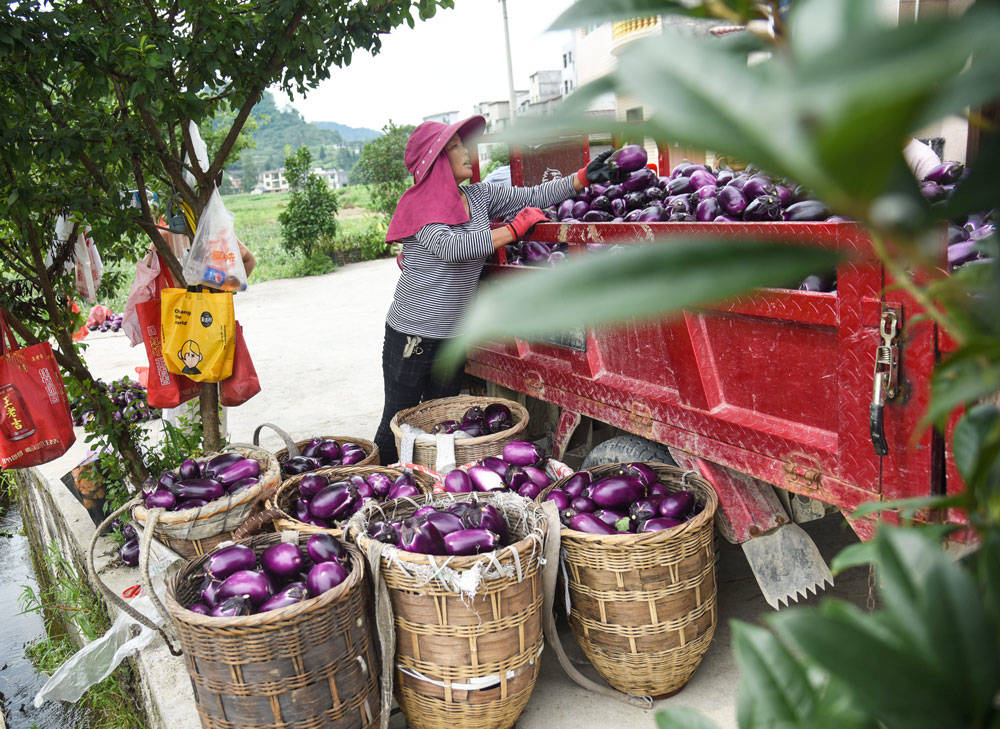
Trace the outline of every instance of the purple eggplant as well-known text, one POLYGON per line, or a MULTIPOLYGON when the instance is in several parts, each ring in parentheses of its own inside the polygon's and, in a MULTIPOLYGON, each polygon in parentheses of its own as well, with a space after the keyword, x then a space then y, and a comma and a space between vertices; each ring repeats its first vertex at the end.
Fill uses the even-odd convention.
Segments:
POLYGON ((208 606, 203 603, 195 603, 187 606, 187 610, 203 615, 210 615, 211 610, 208 606))
POLYGON ((574 204, 572 200, 568 199, 561 203, 557 209, 557 215, 560 220, 566 218, 571 217, 574 204))
POLYGON ((404 523, 401 529, 399 547, 405 551, 424 554, 440 555, 445 553, 444 546, 440 533, 434 525, 425 520, 417 523, 404 523))
POLYGON ((446 511, 435 510, 426 515, 426 520, 432 524, 443 537, 453 532, 466 529, 460 517, 446 511))
POLYGON ((264 573, 250 569, 244 569, 232 573, 223 580, 216 593, 216 601, 224 601, 232 597, 241 596, 248 598, 255 607, 259 606, 271 596, 272 592, 271 581, 264 573))
MULTIPOLYGON (((482 423, 474 420, 464 420, 460 422, 456 432, 461 431, 468 437, 473 438, 481 437, 487 433, 482 423)), ((544 258, 534 262, 543 262, 547 259, 548 253, 546 253, 544 258)))
POLYGON ((713 198, 708 198, 700 201, 697 206, 695 214, 696 219, 700 222, 711 222, 715 217, 721 213, 721 209, 717 200, 713 198))
POLYGON ((282 465, 281 469, 283 475, 288 476, 295 475, 315 470, 320 467, 320 463, 315 459, 302 456, 296 456, 287 459, 282 465))
POLYGON ((505 544, 508 538, 508 530, 506 522, 498 510, 492 504, 480 503, 470 504, 470 507, 461 518, 467 528, 478 529, 485 529, 497 533, 505 544))
POLYGON ((348 448, 345 444, 341 449, 341 457, 340 461, 342 465, 346 466, 358 463, 366 457, 365 451, 360 447, 348 448))
POLYGON ((354 499, 354 495, 347 482, 337 482, 326 487, 313 497, 309 507, 311 516, 320 519, 335 519, 339 515, 346 514, 349 506, 354 499))
POLYGON ((640 191, 644 190, 651 186, 655 185, 657 181, 656 175, 646 166, 631 173, 621 184, 623 192, 628 193, 640 191))
POLYGON ((346 559, 347 553, 342 544, 329 534, 315 534, 309 537, 306 546, 307 553, 309 557, 313 562, 318 563, 329 561, 336 561, 346 559))
POLYGON ((658 477, 656 473, 650 466, 643 462, 632 462, 627 464, 622 470, 623 475, 631 476, 639 479, 643 486, 648 486, 658 482, 658 477))
POLYGON ((241 479, 227 486, 226 487, 226 493, 232 496, 255 486, 260 482, 260 479, 256 477, 246 477, 248 478, 241 479))
POLYGON ((673 196, 681 194, 693 192, 695 189, 692 184, 690 178, 682 176, 671 180, 667 186, 666 191, 669 196, 673 196))
POLYGON ((763 195, 774 196, 780 206, 780 200, 774 194, 775 191, 773 183, 765 177, 760 175, 752 175, 745 183, 742 188, 743 195, 749 203, 753 200, 763 195))
POLYGON ((544 453, 534 444, 527 441, 509 441, 504 445, 502 454, 503 460, 510 464, 519 466, 534 465, 539 465, 544 458, 544 453))
POLYGON ((505 405, 501 403, 494 403, 487 406, 484 411, 484 421, 487 431, 492 434, 512 427, 513 423, 513 417, 509 408, 505 405))
POLYGON ((583 490, 592 483, 592 474, 588 471, 579 471, 571 476, 565 483, 562 488, 570 499, 574 498, 582 494, 583 490))
POLYGON ((781 220, 782 212, 780 200, 776 196, 764 194, 762 194, 749 202, 743 213, 743 219, 746 221, 772 221, 781 220))
POLYGON ((309 507, 310 500, 301 497, 297 497, 294 502, 294 509, 297 520, 304 522, 311 518, 309 507))
POLYGON ((717 177, 706 170, 702 170, 698 169, 691 172, 689 179, 693 188, 697 190, 697 189, 707 185, 715 186, 717 183, 717 177))
POLYGON ((139 561, 139 541, 136 537, 125 541, 119 548, 119 557, 124 564, 131 566, 137 566, 139 561))
POLYGON ((530 479, 520 466, 509 465, 503 481, 511 490, 516 492, 525 484, 530 482, 530 479))
POLYGON ((302 569, 304 562, 302 553, 297 545, 289 542, 282 542, 268 547, 261 555, 260 560, 262 567, 275 577, 286 578, 297 573, 302 569))
POLYGON ((521 496, 529 500, 534 500, 541 493, 542 489, 535 483, 529 480, 528 480, 515 490, 521 496))
POLYGON ((964 168, 962 164, 955 162, 945 162, 933 168, 923 179, 941 185, 955 184, 961 178, 964 168))
POLYGON ((619 184, 613 184, 606 187, 603 194, 611 200, 619 199, 624 196, 625 192, 619 184))
POLYGON ((648 485, 646 489, 646 497, 652 497, 661 498, 661 499, 671 492, 669 488, 664 484, 657 481, 648 485))
POLYGON ((145 497, 144 504, 147 509, 162 508, 169 510, 173 509, 176 505, 177 501, 176 497, 171 491, 165 490, 157 490, 145 497))
POLYGON ((573 204, 571 217, 577 219, 582 219, 585 214, 589 211, 589 204, 584 201, 578 201, 573 204))
POLYGON ((716 184, 720 187, 726 186, 734 177, 733 171, 728 169, 722 169, 717 172, 716 176, 717 180, 716 184))
POLYGON ((592 484, 591 498, 597 506, 614 509, 624 507, 642 497, 644 489, 639 479, 631 476, 607 476, 592 484))
POLYGON ((641 209, 647 206, 649 200, 643 191, 629 192, 625 197, 626 208, 629 210, 641 209))
POLYGON ((637 522, 641 523, 648 519, 660 516, 659 509, 659 501, 647 498, 641 498, 631 503, 628 507, 628 515, 637 522))
POLYGON ((506 489, 506 485, 501 477, 494 471, 484 466, 473 465, 468 471, 468 475, 472 483, 478 491, 486 492, 502 490, 506 489))
POLYGON ((595 517, 610 527, 614 529, 617 522, 626 516, 625 515, 615 511, 606 509, 599 509, 592 512, 594 517, 595 517))
POLYGON ((319 449, 323 441, 321 438, 313 438, 305 447, 300 450, 300 455, 310 458, 319 458, 319 449))
POLYGON ((613 216, 607 212, 599 210, 589 210, 580 218, 584 222, 589 222, 593 223, 598 222, 609 222, 613 216))
POLYGON ((216 471, 215 479, 226 486, 245 478, 258 477, 260 473, 260 465, 257 460, 250 458, 244 458, 216 471))
POLYGON ((544 470, 535 466, 528 465, 522 467, 522 471, 526 474, 531 481, 541 489, 548 487, 552 481, 551 479, 544 470))
MULTIPOLYGON (((152 490, 157 488, 170 489, 181 479, 177 474, 172 471, 168 470, 162 473, 159 479, 155 484, 152 490)), ((966 239, 968 236, 966 233, 966 239)))
POLYGON ((624 217, 628 210, 626 201, 622 198, 617 198, 611 201, 611 214, 617 217, 624 217))
POLYGON ((206 574, 199 588, 199 593, 203 602, 210 608, 217 605, 216 595, 218 588, 221 584, 221 580, 217 580, 206 574))
POLYGON ((306 579, 307 590, 310 597, 315 597, 342 583, 348 576, 348 570, 338 562, 323 562, 315 565, 310 569, 306 579))
POLYGON ((645 168, 648 158, 647 152, 641 145, 633 144, 627 144, 616 150, 611 154, 607 161, 608 167, 623 173, 630 173, 645 168))
POLYGON ((571 519, 579 513, 571 507, 567 507, 559 511, 559 516, 561 523, 568 527, 571 519))
POLYGON ((307 588, 300 584, 287 586, 284 590, 276 593, 261 605, 258 612, 263 613, 297 604, 307 598, 307 588))
POLYGON ((381 498, 387 496, 392 486, 392 480, 387 474, 380 472, 370 474, 367 478, 368 482, 377 497, 381 498))
POLYGON ((466 493, 474 491, 475 487, 468 473, 456 468, 449 472, 444 479, 444 491, 451 493, 466 493))
POLYGON ((675 491, 667 494, 660 503, 659 512, 660 516, 676 519, 683 519, 691 510, 694 504, 694 497, 689 491, 675 491))
POLYGON ((413 498, 420 495, 420 489, 412 482, 403 482, 394 484, 386 497, 390 499, 409 498, 413 498))
POLYGON ((680 525, 684 522, 668 517, 658 517, 646 520, 640 528, 639 532, 650 532, 666 530, 680 525))
POLYGON ((250 614, 252 606, 250 600, 242 596, 232 596, 211 609, 209 615, 212 617, 219 617, 226 618, 246 616, 250 614))
POLYGON ((590 202, 590 210, 602 211, 607 213, 611 213, 611 203, 610 199, 603 195, 598 195, 590 202))
POLYGON ((411 516, 410 519, 414 519, 418 520, 430 513, 434 512, 436 511, 436 507, 429 505, 418 508, 411 516))
POLYGON ((668 218, 666 211, 658 205, 651 205, 641 210, 636 222, 662 222, 668 218))
POLYGON ((717 198, 721 207, 727 214, 737 216, 742 214, 747 205, 746 199, 741 191, 736 188, 731 186, 726 186, 720 191, 717 198))
POLYGON ((204 464, 203 471, 203 476, 214 478, 220 473, 228 467, 244 460, 243 456, 237 453, 224 453, 214 457, 204 464))
POLYGON ((177 470, 177 474, 179 478, 174 480, 182 480, 196 478, 200 477, 202 472, 200 464, 193 459, 188 458, 181 463, 177 470))
POLYGON ((322 490, 327 487, 329 483, 326 477, 318 474, 309 474, 302 477, 298 484, 299 495, 307 499, 311 499, 322 490))
POLYGON ((920 191, 923 197, 931 203, 941 201, 947 197, 947 192, 939 183, 932 181, 925 181, 920 184, 920 191))
POLYGON ((256 555, 252 549, 243 545, 230 545, 214 552, 209 556, 205 564, 205 573, 217 580, 222 580, 238 571, 254 569, 256 562, 256 555))
POLYGON ((553 488, 546 497, 544 501, 553 501, 556 505, 557 509, 561 511, 570 505, 570 499, 564 490, 556 488, 553 488))
POLYGON ((977 258, 978 254, 977 241, 973 240, 967 240, 948 246, 947 253, 949 267, 954 268, 977 258))
POLYGON ((485 529, 463 529, 444 535, 443 540, 447 554, 459 556, 478 554, 496 550, 501 544, 499 535, 485 529))
POLYGON ((581 495, 572 499, 570 503, 570 507, 581 513, 591 513, 598 507, 593 500, 585 496, 581 495))
POLYGON ((397 534, 390 524, 384 521, 378 521, 369 525, 368 532, 368 537, 387 544, 397 545, 398 541, 397 534))
POLYGON ((824 220, 830 215, 830 211, 823 202, 816 200, 805 200, 793 204, 787 207, 783 215, 784 220, 793 222, 816 221, 824 220))
POLYGON ((221 483, 211 478, 200 478, 179 481, 175 486, 175 493, 179 500, 196 499, 204 499, 207 501, 211 501, 224 495, 225 489, 221 483))
POLYGON ((623 218, 624 222, 638 222, 639 217, 642 215, 643 211, 641 210, 631 210, 623 218))
POLYGON ((179 500, 175 507, 174 511, 181 511, 196 508, 200 508, 210 503, 210 501, 202 498, 192 498, 190 499, 185 499, 179 500))
POLYGON ((595 534, 611 535, 617 533, 614 529, 602 521, 593 514, 589 513, 578 513, 569 519, 569 528, 579 531, 595 534))

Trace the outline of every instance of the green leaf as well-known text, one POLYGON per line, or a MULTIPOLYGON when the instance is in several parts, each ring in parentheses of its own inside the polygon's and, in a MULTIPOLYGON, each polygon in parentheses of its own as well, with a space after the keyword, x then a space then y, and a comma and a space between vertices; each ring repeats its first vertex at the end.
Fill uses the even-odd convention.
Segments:
POLYGON ((1000 483, 1000 414, 1000 409, 993 405, 983 404, 971 408, 958 422, 954 430, 952 447, 956 465, 970 489, 1000 483))
MULTIPOLYGON (((870 541, 852 544, 844 548, 834 559, 831 564, 831 570, 834 575, 838 574, 849 568, 868 565, 877 561, 876 542, 870 541)), ((909 527, 913 531, 923 534, 931 542, 940 543, 951 533, 961 528, 961 525, 955 524, 935 523, 909 527)), ((963 503, 959 498, 954 497, 955 503, 963 503)), ((953 500, 948 498, 948 502, 953 500)))
MULTIPOLYGON (((678 0, 577 0, 552 23, 550 30, 568 29, 651 16, 675 13, 696 17, 712 17, 712 12, 705 7, 706 3, 683 3, 678 0)), ((743 22, 734 12, 729 19, 733 22, 743 22)))
POLYGON ((937 496, 917 497, 879 502, 874 501, 864 503, 851 513, 851 518, 855 519, 865 517, 871 514, 889 510, 899 510, 904 517, 912 517, 917 510, 925 508, 947 508, 958 504, 956 497, 937 496))
POLYGON ((949 415, 957 408, 989 396, 1000 388, 1000 340, 989 338, 977 338, 951 354, 935 368, 931 382, 932 398, 925 419, 943 428, 949 415))
POLYGON ((996 169, 1000 169, 1000 134, 994 133, 988 136, 974 163, 970 167, 967 177, 960 182, 941 213, 941 219, 949 219, 996 207, 1000 208, 1000 186, 995 184, 996 169))
POLYGON ((571 258, 553 270, 526 270, 522 274, 484 285, 466 318, 463 335, 450 341, 441 355, 449 367, 458 363, 467 347, 492 338, 518 336, 529 338, 557 333, 573 326, 606 324, 631 318, 647 318, 697 304, 719 301, 758 287, 795 285, 808 273, 833 269, 839 257, 834 252, 770 242, 674 238, 649 244, 625 245, 621 250, 571 258))
POLYGON ((696 710, 688 707, 668 707, 654 713, 657 729, 719 729, 717 724, 696 710))

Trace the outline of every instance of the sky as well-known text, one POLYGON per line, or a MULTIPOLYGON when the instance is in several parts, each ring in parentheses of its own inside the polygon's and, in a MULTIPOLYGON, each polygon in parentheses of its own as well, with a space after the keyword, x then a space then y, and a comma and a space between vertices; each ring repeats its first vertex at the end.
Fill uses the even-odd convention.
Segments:
MULTIPOLYGON (((508 99, 508 90, 501 5, 499 0, 456 0, 454 9, 439 9, 433 19, 417 22, 413 30, 404 24, 382 38, 382 49, 376 56, 359 51, 348 68, 334 69, 331 78, 303 97, 295 97, 290 103, 309 121, 332 121, 356 127, 379 129, 390 120, 398 124, 417 124, 427 115, 455 110, 466 116, 472 114, 474 103, 508 99)), ((537 70, 561 69, 563 47, 570 39, 569 31, 546 32, 557 16, 571 4, 572 0, 507 0, 515 88, 528 90, 528 77, 537 70)), ((288 97, 278 91, 275 98, 279 108, 288 104, 288 97)))

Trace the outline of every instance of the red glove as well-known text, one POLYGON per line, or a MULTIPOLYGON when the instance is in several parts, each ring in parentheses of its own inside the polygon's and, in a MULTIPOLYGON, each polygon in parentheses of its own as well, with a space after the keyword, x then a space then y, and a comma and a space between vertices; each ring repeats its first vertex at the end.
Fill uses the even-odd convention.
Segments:
POLYGON ((540 208, 526 207, 514 217, 512 221, 506 225, 516 240, 520 240, 524 238, 537 223, 550 221, 540 208))

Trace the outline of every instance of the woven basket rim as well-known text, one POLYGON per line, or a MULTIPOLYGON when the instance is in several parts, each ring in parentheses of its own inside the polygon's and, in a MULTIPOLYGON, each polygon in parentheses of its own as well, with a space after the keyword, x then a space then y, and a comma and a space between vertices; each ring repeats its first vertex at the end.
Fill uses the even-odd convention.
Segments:
POLYGON ((501 440, 510 440, 512 436, 525 430, 529 417, 527 409, 518 402, 502 398, 494 398, 482 396, 460 395, 452 397, 425 401, 413 407, 401 410, 394 414, 389 424, 392 432, 397 439, 402 437, 400 421, 417 413, 429 412, 438 409, 450 408, 460 402, 469 403, 464 409, 476 405, 500 403, 507 406, 511 411, 514 422, 511 427, 494 433, 475 437, 455 438, 455 446, 470 447, 489 444, 501 440))
MULTIPOLYGON (((393 556, 400 561, 420 565, 428 564, 427 557, 433 557, 448 560, 448 566, 457 570, 470 568, 486 556, 493 554, 496 560, 502 559, 505 554, 525 551, 534 540, 531 535, 538 533, 539 538, 544 540, 546 534, 547 520, 539 504, 511 492, 500 494, 477 492, 469 493, 437 493, 425 494, 422 500, 403 498, 366 506, 354 515, 359 521, 366 511, 370 512, 379 507, 395 506, 399 504, 415 505, 414 511, 422 506, 433 505, 437 502, 452 503, 459 501, 476 501, 481 500, 491 503, 497 500, 496 496, 511 496, 523 500, 530 511, 535 515, 536 521, 525 536, 515 542, 492 552, 461 556, 441 555, 430 555, 419 553, 414 553, 389 545, 394 550, 393 556)), ((367 545, 374 540, 363 531, 356 531, 359 525, 353 523, 356 519, 352 517, 346 526, 345 533, 350 540, 357 540, 358 546, 367 550, 367 545)), ((392 569, 392 564, 383 553, 383 567, 392 569)), ((544 546, 538 545, 540 557, 544 546)))
MULTIPOLYGON (((338 585, 313 598, 308 598, 298 603, 266 612, 252 615, 235 617, 213 617, 190 611, 179 603, 175 596, 180 582, 196 572, 210 556, 211 552, 189 561, 173 577, 166 592, 166 603, 173 618, 197 627, 229 628, 242 627, 267 627, 271 623, 294 618, 340 600, 364 580, 365 560, 356 546, 346 542, 341 542, 347 549, 351 559, 351 569, 346 579, 338 585)), ((256 535, 234 543, 254 548, 258 544, 270 546, 284 541, 283 534, 272 533, 256 535)), ((297 537, 297 544, 313 535, 300 532, 297 537)))
MULTIPOLYGON (((280 499, 287 490, 298 485, 302 478, 309 475, 319 475, 328 476, 341 474, 348 476, 365 472, 392 472, 398 476, 402 474, 404 469, 387 466, 354 464, 350 466, 329 466, 289 477, 280 483, 273 495, 266 503, 266 508, 272 508, 280 512, 282 516, 275 519, 275 526, 281 528, 287 528, 310 533, 317 533, 324 532, 336 534, 341 534, 344 530, 343 526, 334 526, 327 528, 319 527, 299 521, 295 516, 290 514, 280 506, 280 499)), ((412 474, 417 487, 426 494, 431 491, 435 482, 432 477, 427 474, 414 470, 412 474)))
MULTIPOLYGON (((306 445, 310 442, 315 439, 335 440, 339 443, 344 441, 356 443, 364 449, 366 453, 366 460, 379 453, 375 442, 356 436, 332 435, 314 435, 301 440, 293 441, 300 451, 306 445)), ((286 447, 272 453, 276 459, 281 463, 288 458, 288 449, 286 447)), ((351 465, 369 465, 363 462, 351 465)))
MULTIPOLYGON (((201 507, 176 511, 164 511, 159 517, 157 528, 173 526, 210 519, 260 498, 266 486, 263 476, 255 485, 239 493, 235 499, 219 498, 201 507), (195 516, 183 516, 193 511, 195 516), (217 502, 218 506, 212 507, 217 502)), ((280 467, 274 454, 260 447, 232 446, 225 450, 204 455, 194 459, 200 463, 205 462, 219 455, 236 452, 262 463, 264 476, 274 471, 274 479, 280 478, 280 467)), ((141 502, 132 509, 132 517, 145 524, 149 510, 141 502)))
MULTIPOLYGON (((609 535, 599 535, 572 529, 561 524, 560 533, 561 538, 617 546, 637 547, 655 545, 662 542, 684 537, 702 528, 713 519, 718 506, 718 498, 712 486, 703 477, 673 465, 657 462, 644 462, 661 476, 666 474, 676 478, 683 485, 695 485, 705 502, 704 508, 696 515, 679 526, 655 532, 639 533, 624 533, 609 535)), ((585 469, 595 476, 603 476, 629 463, 619 462, 600 465, 585 469)), ((541 504, 553 488, 561 487, 571 476, 556 481, 542 491, 536 499, 536 503, 541 504)))

